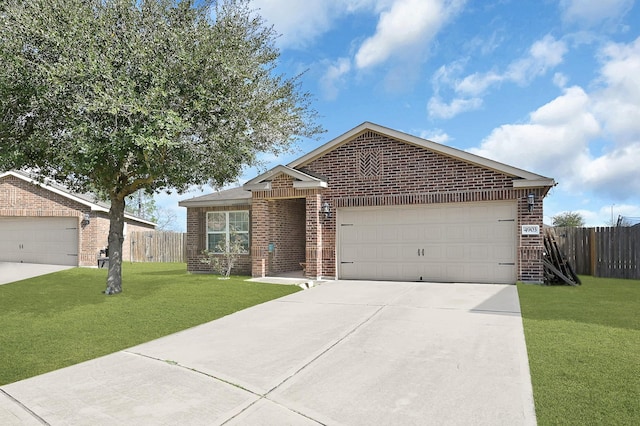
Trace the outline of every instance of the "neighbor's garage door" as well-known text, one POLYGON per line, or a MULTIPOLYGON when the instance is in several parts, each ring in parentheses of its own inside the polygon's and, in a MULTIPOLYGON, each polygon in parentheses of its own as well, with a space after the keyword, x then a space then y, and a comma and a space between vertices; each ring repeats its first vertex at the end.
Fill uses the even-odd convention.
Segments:
POLYGON ((0 221, 0 261, 48 264, 54 264, 78 266, 78 219, 74 217, 67 218, 53 217, 24 218, 18 217, 2 217, 0 221))
POLYGON ((338 210, 338 267, 340 279, 362 279, 416 281, 495 283, 516 283, 516 206, 514 202, 485 202, 393 207, 359 208, 343 208, 338 210))

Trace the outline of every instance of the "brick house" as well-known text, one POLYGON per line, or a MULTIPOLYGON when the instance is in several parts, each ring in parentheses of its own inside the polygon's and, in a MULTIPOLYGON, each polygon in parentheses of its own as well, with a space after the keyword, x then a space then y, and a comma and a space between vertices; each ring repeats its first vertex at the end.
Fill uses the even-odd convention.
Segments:
MULTIPOLYGON (((11 171, 0 174, 0 261, 13 262, 56 264, 76 266, 95 266, 99 250, 106 246, 109 226, 109 205, 96 201, 93 196, 73 193, 62 186, 51 182, 39 183, 23 172, 11 171)), ((127 214, 125 217, 125 240, 123 244, 123 260, 129 259, 130 245, 126 236, 128 232, 155 229, 155 224, 127 214)))
POLYGON ((507 283, 543 280, 542 251, 543 199, 556 182, 549 178, 371 123, 364 123, 285 166, 280 165, 252 179, 241 187, 180 201, 179 205, 187 208, 187 245, 188 271, 205 273, 209 267, 200 261, 203 250, 239 234, 247 249, 234 272, 257 276, 274 275, 303 268, 309 278, 366 279, 408 281, 507 283))

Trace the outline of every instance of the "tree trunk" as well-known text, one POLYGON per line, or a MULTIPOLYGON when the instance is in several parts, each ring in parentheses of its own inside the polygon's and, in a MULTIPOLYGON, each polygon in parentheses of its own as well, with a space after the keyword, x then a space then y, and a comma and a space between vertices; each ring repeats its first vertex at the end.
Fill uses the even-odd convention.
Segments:
POLYGON ((122 293, 122 250, 124 238, 123 232, 124 230, 124 219, 125 203, 124 199, 119 199, 112 196, 109 214, 110 222, 108 237, 109 261, 109 265, 106 289, 104 293, 108 295, 122 293))

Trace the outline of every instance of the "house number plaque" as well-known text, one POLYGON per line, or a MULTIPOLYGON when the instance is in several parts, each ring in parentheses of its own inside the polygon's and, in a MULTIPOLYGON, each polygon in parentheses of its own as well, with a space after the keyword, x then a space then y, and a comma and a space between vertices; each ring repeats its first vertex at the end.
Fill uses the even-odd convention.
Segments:
POLYGON ((540 233, 540 226, 538 225, 522 225, 521 227, 522 231, 521 234, 524 235, 539 235, 540 233))

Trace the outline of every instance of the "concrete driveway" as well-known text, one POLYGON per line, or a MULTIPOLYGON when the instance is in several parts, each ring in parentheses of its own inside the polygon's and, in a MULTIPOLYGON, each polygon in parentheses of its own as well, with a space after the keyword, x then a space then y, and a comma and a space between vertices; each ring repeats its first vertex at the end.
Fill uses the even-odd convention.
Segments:
POLYGON ((0 388, 0 424, 105 425, 119 424, 262 425, 536 425, 530 378, 516 286, 498 285, 334 281, 241 311, 227 317, 110 355, 0 388))
POLYGON ((0 285, 18 281, 63 270, 72 268, 72 266, 41 264, 24 263, 4 262, 0 262, 0 285))

